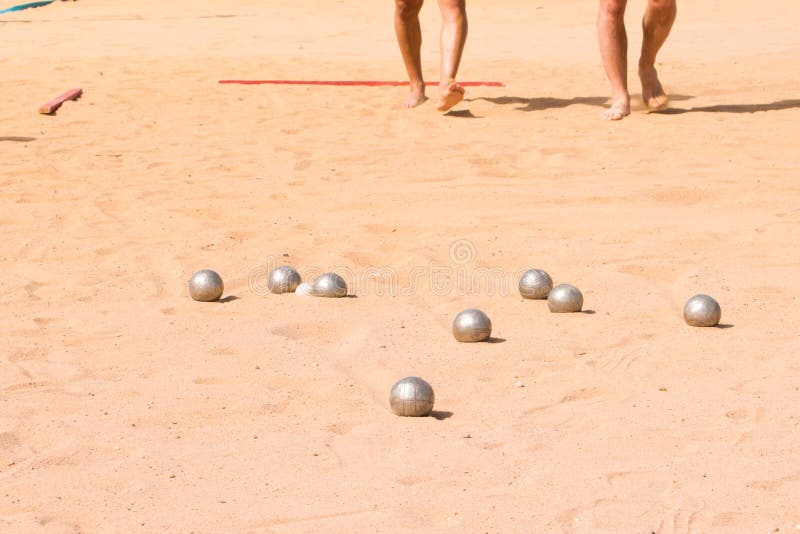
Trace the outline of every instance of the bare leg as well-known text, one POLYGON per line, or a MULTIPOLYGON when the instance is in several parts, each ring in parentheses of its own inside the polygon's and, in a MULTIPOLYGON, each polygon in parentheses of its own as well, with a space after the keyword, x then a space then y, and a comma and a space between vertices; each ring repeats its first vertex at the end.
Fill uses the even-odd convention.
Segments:
POLYGON ((643 30, 643 41, 641 55, 639 62, 639 75, 642 85, 642 96, 645 103, 651 110, 661 109, 667 105, 668 98, 658 78, 655 67, 656 55, 666 40, 669 34, 677 14, 676 0, 648 0, 648 5, 642 22, 643 30))
POLYGON ((630 114, 630 98, 627 86, 627 36, 624 21, 624 16, 627 0, 600 0, 600 8, 598 18, 598 38, 601 55, 604 67, 611 86, 612 96, 612 106, 602 113, 601 117, 607 120, 619 120, 630 114))
POLYGON ((422 73, 421 58, 421 51, 422 35, 418 16, 424 0, 394 0, 396 5, 394 22, 398 42, 405 66, 408 73, 410 85, 410 94, 404 106, 410 109, 421 104, 426 100, 425 93, 425 87, 422 73))
POLYGON ((463 99, 465 93, 464 88, 457 84, 455 80, 466 41, 468 29, 465 0, 438 0, 442 17, 442 26, 440 38, 441 42, 441 66, 439 92, 440 96, 438 110, 443 112, 450 109, 463 99))

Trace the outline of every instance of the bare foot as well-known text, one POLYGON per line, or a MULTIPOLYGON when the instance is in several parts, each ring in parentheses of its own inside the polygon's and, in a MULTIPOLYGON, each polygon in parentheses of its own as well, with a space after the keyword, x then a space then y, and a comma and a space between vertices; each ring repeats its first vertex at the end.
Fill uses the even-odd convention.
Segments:
POLYGON ((454 106, 463 100, 465 92, 464 88, 456 83, 454 80, 451 80, 444 84, 440 84, 439 90, 440 92, 440 98, 437 110, 441 112, 445 112, 450 110, 454 106))
POLYGON ((425 87, 424 83, 420 84, 411 83, 410 88, 410 93, 408 99, 405 101, 404 106, 406 108, 415 108, 423 103, 428 99, 425 95, 425 87))
POLYGON ((639 67, 639 75, 642 87, 642 97, 644 102, 651 111, 662 109, 667 106, 669 99, 664 90, 658 78, 655 66, 645 67, 639 67))
POLYGON ((601 118, 605 120, 616 121, 622 119, 630 114, 630 107, 629 98, 622 98, 614 101, 610 107, 601 113, 601 118))

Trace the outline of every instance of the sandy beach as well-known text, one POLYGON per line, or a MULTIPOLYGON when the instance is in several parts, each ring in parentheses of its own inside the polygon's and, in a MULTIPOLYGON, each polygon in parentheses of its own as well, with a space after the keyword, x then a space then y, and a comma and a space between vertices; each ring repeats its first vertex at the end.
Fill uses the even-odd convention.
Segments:
MULTIPOLYGON (((0 301, 0 532, 379 532, 418 531, 588 533, 782 533, 800 530, 800 291, 799 70, 796 2, 772 0, 757 15, 746 1, 680 2, 678 20, 657 66, 672 100, 668 110, 648 114, 635 93, 633 114, 617 124, 598 119, 610 95, 595 41, 596 4, 575 0, 471 2, 470 31, 460 79, 503 82, 503 87, 468 87, 465 101, 444 117, 431 101, 414 110, 401 109, 406 88, 220 85, 222 79, 405 80, 392 25, 392 2, 78 0, 0 15, 2 98, 0 102, 0 266, 4 288, 0 301), (308 279, 325 270, 347 278, 352 298, 332 299, 268 294, 265 273, 280 263, 293 265, 308 279), (520 299, 515 279, 530 266, 583 290, 585 314, 550 314, 545 302, 520 299), (407 375, 423 376, 437 393, 433 417, 401 419, 389 410, 391 384, 407 375), (487 312, 494 326, 492 343, 458 344, 450 333, 454 315, 474 306, 487 312), (713 295, 723 307, 721 328, 691 328, 682 321, 683 303, 696 292, 713 295), (218 271, 226 282, 223 302, 197 303, 187 295, 187 278, 204 267, 218 271), (85 92, 50 116, 37 113, 38 106, 73 86, 85 92)), ((423 10, 423 59, 429 81, 437 79, 439 11, 430 0, 423 10)), ((643 1, 629 2, 630 56, 640 47, 643 1)))

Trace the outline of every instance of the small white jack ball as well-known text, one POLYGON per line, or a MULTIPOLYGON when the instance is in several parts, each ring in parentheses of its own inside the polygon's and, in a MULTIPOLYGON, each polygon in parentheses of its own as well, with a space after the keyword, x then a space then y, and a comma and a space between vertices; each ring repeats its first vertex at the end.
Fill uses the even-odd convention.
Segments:
POLYGON ((312 284, 308 283, 300 283, 295 290, 295 295, 306 296, 310 296, 313 292, 313 288, 312 284))

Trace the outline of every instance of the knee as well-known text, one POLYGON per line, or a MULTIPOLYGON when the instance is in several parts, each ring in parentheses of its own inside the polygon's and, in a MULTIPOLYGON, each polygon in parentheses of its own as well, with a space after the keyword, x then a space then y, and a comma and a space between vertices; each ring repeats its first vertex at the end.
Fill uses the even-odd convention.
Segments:
POLYGON ((424 0, 395 0, 396 15, 401 18, 406 19, 415 17, 419 14, 424 0))
POLYGON ((456 20, 465 17, 466 13, 465 0, 439 0, 440 10, 444 19, 449 20, 456 20))
POLYGON ((604 19, 618 21, 624 20, 624 17, 627 0, 602 0, 600 8, 600 17, 604 19))
POLYGON ((661 13, 670 13, 676 9, 676 0, 648 0, 648 4, 650 9, 654 12, 661 13))

